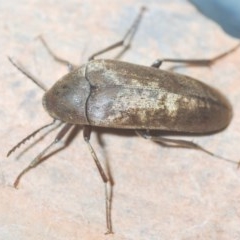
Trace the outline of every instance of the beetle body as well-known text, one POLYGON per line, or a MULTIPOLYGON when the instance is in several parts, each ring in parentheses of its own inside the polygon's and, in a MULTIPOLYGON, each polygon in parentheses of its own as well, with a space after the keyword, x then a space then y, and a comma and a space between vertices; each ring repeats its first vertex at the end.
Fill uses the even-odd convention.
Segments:
MULTIPOLYGON (((95 163, 100 176, 104 184, 107 234, 113 233, 112 220, 111 216, 114 182, 109 164, 106 158, 106 172, 90 142, 92 126, 97 126, 105 128, 134 129, 137 135, 144 138, 158 143, 166 147, 181 147, 199 150, 218 158, 236 164, 237 162, 215 154, 197 144, 187 140, 166 138, 161 135, 162 131, 178 132, 183 135, 187 133, 204 134, 216 132, 226 127, 230 122, 232 115, 232 109, 227 99, 215 89, 201 82, 190 77, 158 69, 162 62, 175 62, 199 65, 210 65, 219 59, 238 48, 240 44, 229 51, 221 54, 211 59, 158 59, 149 67, 113 60, 95 59, 99 56, 121 46, 121 50, 115 58, 119 58, 129 48, 137 30, 145 8, 143 7, 129 29, 121 40, 91 55, 87 63, 74 69, 74 65, 68 61, 55 55, 43 38, 39 38, 51 56, 57 61, 68 66, 71 71, 54 84, 49 90, 31 74, 9 58, 13 65, 40 87, 45 93, 43 99, 43 107, 55 121, 39 128, 16 144, 7 154, 8 156, 23 144, 43 129, 52 126, 51 131, 62 126, 55 139, 40 152, 19 174, 13 184, 16 189, 21 179, 27 172, 35 167, 48 157, 47 153, 71 131, 62 148, 66 147, 74 135, 74 125, 82 125, 83 138, 95 163), (60 120, 54 127, 56 120, 60 120), (147 130, 155 130, 154 133, 147 130)), ((100 137, 98 141, 102 142, 100 137)))
POLYGON ((228 125, 231 119, 232 111, 230 104, 224 96, 216 90, 201 82, 192 78, 182 75, 161 70, 155 68, 142 66, 114 60, 93 60, 86 64, 67 74, 54 85, 50 90, 45 93, 43 100, 43 105, 52 117, 68 123, 116 128, 143 129, 150 129, 172 131, 195 133, 205 133, 217 131, 222 129, 228 125))

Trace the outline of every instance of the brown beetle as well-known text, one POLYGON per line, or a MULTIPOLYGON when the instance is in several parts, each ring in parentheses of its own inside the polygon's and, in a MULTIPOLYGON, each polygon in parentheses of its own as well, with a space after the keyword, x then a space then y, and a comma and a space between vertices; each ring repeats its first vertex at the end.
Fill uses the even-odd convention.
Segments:
POLYGON ((199 81, 189 77, 153 68, 112 60, 93 60, 88 63, 80 67, 66 75, 61 79, 49 90, 45 94, 43 98, 43 106, 53 119, 58 119, 66 123, 116 128, 139 129, 149 129, 196 133, 206 133, 220 130, 229 124, 232 114, 232 110, 230 105, 226 98, 216 90, 199 81))
MULTIPOLYGON (((111 208, 111 196, 108 192, 107 182, 113 183, 104 171, 90 143, 91 126, 97 126, 111 128, 134 129, 139 136, 161 143, 166 146, 188 147, 200 150, 219 158, 235 163, 234 161, 218 156, 196 144, 189 141, 165 138, 161 136, 161 130, 182 133, 210 133, 218 131, 226 127, 230 122, 232 115, 231 105, 223 95, 211 87, 190 77, 158 69, 162 62, 179 62, 200 65, 209 65, 238 48, 239 44, 229 51, 209 60, 195 60, 165 59, 156 60, 150 67, 142 66, 114 60, 95 60, 96 56, 120 46, 124 46, 121 53, 128 49, 137 29, 143 13, 144 7, 131 27, 122 40, 91 56, 89 62, 79 67, 75 67, 67 61, 58 57, 53 54, 44 40, 40 38, 49 52, 56 60, 69 66, 71 71, 54 84, 50 90, 45 89, 32 75, 9 59, 17 68, 41 87, 46 92, 43 98, 43 106, 54 121, 59 120, 61 124, 65 124, 53 142, 40 153, 18 176, 14 183, 15 188, 25 173, 39 164, 44 154, 54 145, 59 142, 68 131, 75 125, 83 125, 84 139, 89 148, 106 188, 106 199, 107 233, 112 233, 111 208), (157 131, 158 135, 152 134, 151 130, 157 131)), ((8 156, 18 147, 42 129, 54 123, 51 123, 37 130, 19 143, 8 152, 8 156)))

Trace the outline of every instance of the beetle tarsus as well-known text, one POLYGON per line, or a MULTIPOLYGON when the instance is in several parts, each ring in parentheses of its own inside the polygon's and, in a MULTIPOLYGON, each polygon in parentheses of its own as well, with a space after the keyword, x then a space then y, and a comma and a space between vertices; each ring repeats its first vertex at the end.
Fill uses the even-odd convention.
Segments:
POLYGON ((104 234, 113 234, 112 223, 111 215, 112 199, 112 189, 113 187, 110 180, 107 184, 106 182, 105 185, 105 196, 106 212, 106 218, 107 232, 104 234), (108 183, 109 183, 109 185, 110 191, 108 191, 108 183))

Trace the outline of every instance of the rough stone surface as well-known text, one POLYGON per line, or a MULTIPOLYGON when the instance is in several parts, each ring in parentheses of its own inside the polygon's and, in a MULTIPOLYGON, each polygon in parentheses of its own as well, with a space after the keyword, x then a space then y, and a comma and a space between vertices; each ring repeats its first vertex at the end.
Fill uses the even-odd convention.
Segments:
MULTIPOLYGON (((22 155, 23 151, 39 137, 30 140, 7 159, 6 154, 11 147, 37 128, 52 120, 41 106, 42 91, 12 66, 7 59, 8 55, 12 56, 49 87, 67 71, 66 67, 54 62, 36 37, 41 34, 57 54, 77 64, 86 61, 88 56, 100 49, 118 40, 123 36, 142 5, 147 5, 148 9, 130 51, 124 56, 123 60, 149 66, 158 57, 185 58, 208 58, 223 52, 235 45, 237 41, 227 36, 217 25, 201 16, 191 4, 184 0, 151 0, 147 1, 125 0, 118 1, 102 0, 79 1, 75 0, 64 1, 10 0, 0 2, 0 48, 1 52, 0 65, 0 97, 0 135, 1 156, 0 167, 0 239, 8 240, 17 239, 58 239, 114 239, 119 240, 164 239, 240 239, 240 172, 235 165, 217 159, 195 150, 166 148, 140 138, 127 131, 110 132, 101 135, 105 145, 102 149, 93 133, 91 141, 101 161, 109 159, 115 183, 113 209, 114 235, 104 236, 105 226, 104 188, 90 154, 80 132, 67 148, 53 155, 23 178, 17 190, 11 187, 18 173, 55 137, 54 132, 30 148, 22 155)), ((210 68, 178 68, 177 71, 190 75, 212 85, 227 95, 234 108, 234 116, 230 125, 227 129, 215 135, 189 138, 215 153, 239 161, 240 121, 240 59, 238 50, 215 64, 210 68)), ((170 64, 163 64, 163 68, 168 68, 170 64)), ((103 57, 112 57, 111 53, 103 57)))

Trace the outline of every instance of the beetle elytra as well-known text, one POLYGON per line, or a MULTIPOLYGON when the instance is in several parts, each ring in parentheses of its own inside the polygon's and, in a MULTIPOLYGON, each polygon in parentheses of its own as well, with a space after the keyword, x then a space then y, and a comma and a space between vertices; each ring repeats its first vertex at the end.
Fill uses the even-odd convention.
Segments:
MULTIPOLYGON (((149 67, 142 66, 119 61, 115 59, 110 60, 104 59, 94 59, 99 55, 118 47, 123 47, 122 53, 128 49, 139 25, 143 13, 144 7, 122 40, 92 55, 87 63, 78 68, 53 54, 43 38, 39 38, 56 61, 69 65, 70 72, 57 81, 52 88, 48 90, 42 85, 30 74, 10 59, 13 64, 24 74, 38 84, 45 92, 43 99, 43 106, 52 118, 64 125, 54 141, 48 146, 19 174, 14 183, 16 188, 21 178, 25 173, 39 164, 42 158, 51 147, 59 142, 74 125, 82 125, 84 138, 104 183, 106 191, 106 211, 107 233, 112 233, 111 206, 111 195, 108 191, 112 184, 110 178, 101 165, 90 142, 91 126, 98 126, 108 128, 134 129, 139 136, 161 143, 166 146, 184 147, 197 149, 219 158, 235 163, 237 162, 216 155, 196 144, 189 141, 166 138, 161 136, 161 131, 174 131, 182 134, 187 133, 199 134, 212 133, 223 129, 229 124, 232 116, 232 108, 227 99, 215 89, 193 78, 159 69, 162 62, 180 62, 188 64, 209 65, 238 48, 239 44, 231 50, 211 59, 201 60, 161 59, 157 60, 149 67), (152 134, 152 130, 157 131, 158 135, 152 134)), ((8 152, 8 156, 17 148, 26 141, 51 123, 37 130, 25 138, 8 152)))

